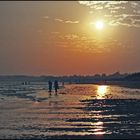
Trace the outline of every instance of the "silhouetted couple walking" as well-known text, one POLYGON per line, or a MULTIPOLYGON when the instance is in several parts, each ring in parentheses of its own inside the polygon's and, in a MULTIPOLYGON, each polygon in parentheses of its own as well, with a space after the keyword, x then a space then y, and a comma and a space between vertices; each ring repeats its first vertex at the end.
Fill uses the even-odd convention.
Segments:
MULTIPOLYGON (((58 82, 56 79, 54 82, 54 87, 56 95, 59 87, 58 82)), ((48 83, 49 87, 49 92, 51 95, 52 89, 53 84, 52 83, 49 79, 48 83)))

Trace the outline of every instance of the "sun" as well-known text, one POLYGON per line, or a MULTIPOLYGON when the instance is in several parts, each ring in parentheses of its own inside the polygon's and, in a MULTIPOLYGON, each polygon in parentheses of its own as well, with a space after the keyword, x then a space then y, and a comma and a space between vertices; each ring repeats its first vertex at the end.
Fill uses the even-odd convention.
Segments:
POLYGON ((104 22, 100 20, 98 21, 96 21, 95 25, 96 29, 101 30, 104 28, 104 22))

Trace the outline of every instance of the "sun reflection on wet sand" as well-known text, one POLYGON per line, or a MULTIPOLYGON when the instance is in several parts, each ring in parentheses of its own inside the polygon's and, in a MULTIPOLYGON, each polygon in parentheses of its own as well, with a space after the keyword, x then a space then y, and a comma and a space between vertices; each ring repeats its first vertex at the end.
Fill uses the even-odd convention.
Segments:
POLYGON ((97 99, 104 99, 106 95, 106 94, 108 91, 108 86, 104 85, 100 85, 98 86, 97 87, 97 99))
POLYGON ((93 131, 93 134, 97 135, 101 135, 105 134, 104 129, 103 131, 104 126, 103 128, 103 122, 99 121, 91 124, 94 128, 92 131, 93 131))
MULTIPOLYGON (((98 118, 100 119, 96 122, 92 123, 92 126, 95 128, 92 130, 94 135, 98 136, 102 136, 107 133, 104 131, 104 127, 103 124, 105 124, 101 121, 99 120, 103 117, 102 114, 99 113, 96 117, 97 118, 98 118)), ((97 95, 97 99, 104 99, 109 89, 108 90, 108 86, 104 85, 98 85, 97 88, 97 92, 96 90, 97 95)))

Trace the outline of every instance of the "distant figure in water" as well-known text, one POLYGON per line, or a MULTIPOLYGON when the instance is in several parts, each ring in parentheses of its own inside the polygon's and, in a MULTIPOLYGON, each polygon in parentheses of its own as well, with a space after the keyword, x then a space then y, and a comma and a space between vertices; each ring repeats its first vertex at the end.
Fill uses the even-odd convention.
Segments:
POLYGON ((52 83, 49 79, 48 83, 49 87, 49 92, 51 95, 52 89, 52 83))
POLYGON ((22 82, 22 85, 26 85, 31 84, 29 82, 25 81, 26 82, 22 82))
POLYGON ((58 85, 58 81, 56 79, 54 82, 54 86, 55 92, 57 95, 57 91, 59 87, 58 85))
POLYGON ((64 82, 62 82, 62 87, 64 87, 64 82))

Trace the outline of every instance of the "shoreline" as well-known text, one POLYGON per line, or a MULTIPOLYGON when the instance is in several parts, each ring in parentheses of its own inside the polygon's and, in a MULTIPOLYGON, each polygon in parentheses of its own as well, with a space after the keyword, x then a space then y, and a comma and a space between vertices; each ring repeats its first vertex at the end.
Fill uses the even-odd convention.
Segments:
POLYGON ((100 85, 116 85, 117 86, 131 88, 136 89, 140 89, 140 81, 109 81, 103 82, 105 81, 101 82, 103 81, 99 82, 91 82, 79 83, 81 82, 77 83, 72 83, 67 85, 76 84, 82 84, 80 85, 84 84, 83 85, 89 84, 100 85))

